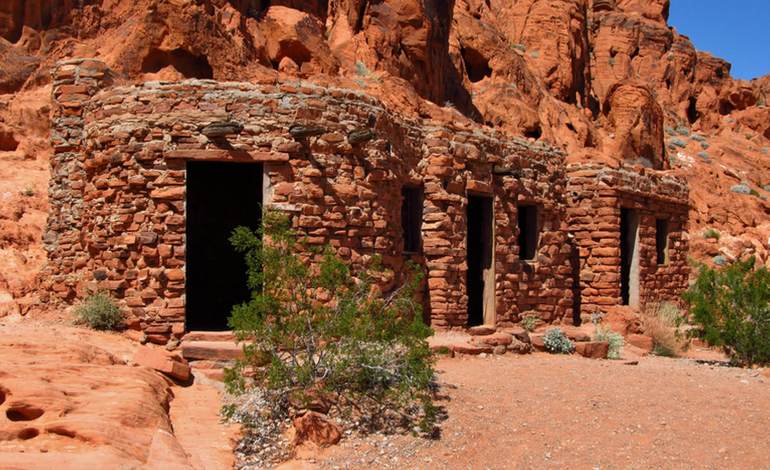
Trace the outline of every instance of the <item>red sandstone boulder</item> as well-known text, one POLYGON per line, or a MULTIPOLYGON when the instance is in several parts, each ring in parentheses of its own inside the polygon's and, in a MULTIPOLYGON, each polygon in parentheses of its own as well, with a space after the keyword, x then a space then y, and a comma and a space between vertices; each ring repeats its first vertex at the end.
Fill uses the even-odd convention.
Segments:
POLYGON ((295 430, 294 444, 299 445, 305 442, 309 441, 319 446, 324 447, 336 444, 340 441, 342 434, 338 425, 333 422, 325 415, 313 411, 309 411, 298 417, 294 418, 292 422, 295 430))
POLYGON ((511 343, 507 346, 507 350, 514 353, 519 354, 529 354, 532 350, 532 345, 528 342, 524 342, 514 337, 511 343))
POLYGON ((494 346, 506 346, 511 344, 513 340, 513 336, 507 333, 494 333, 494 334, 483 336, 473 336, 470 341, 475 344, 494 346))
POLYGON ((646 353, 651 353, 654 348, 654 342, 652 338, 648 336, 641 334, 631 334, 626 337, 626 341, 631 345, 640 349, 646 353))
POLYGON ((578 342, 585 342, 591 340, 591 336, 585 328, 577 327, 569 325, 563 325, 559 327, 567 337, 573 341, 578 342))
POLYGON ((603 359, 607 357, 609 346, 609 342, 599 341, 590 341, 588 342, 580 342, 575 344, 575 349, 576 353, 582 355, 583 357, 595 359, 603 359))
POLYGON ((187 381, 190 377, 190 367, 184 359, 175 354, 160 349, 148 347, 143 347, 138 349, 133 358, 134 362, 142 366, 151 368, 181 381, 187 381))
POLYGON ((530 335, 531 345, 535 350, 540 351, 545 351, 544 338, 544 333, 536 333, 530 335))

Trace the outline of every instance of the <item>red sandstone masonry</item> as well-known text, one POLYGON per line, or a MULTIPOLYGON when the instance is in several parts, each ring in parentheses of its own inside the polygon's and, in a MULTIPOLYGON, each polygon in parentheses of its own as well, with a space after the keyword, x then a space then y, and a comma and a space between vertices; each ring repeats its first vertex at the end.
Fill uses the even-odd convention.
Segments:
POLYGON ((620 275, 620 208, 636 209, 639 213, 640 307, 652 302, 665 301, 678 302, 682 291, 687 288, 689 278, 687 224, 689 207, 687 186, 680 180, 657 171, 636 172, 629 169, 613 169, 593 164, 568 166, 569 220, 579 258, 579 275, 582 311, 587 314, 621 302, 620 275), (669 220, 669 261, 660 267, 656 261, 656 221, 660 218, 669 220))
MULTIPOLYGON (((406 261, 400 225, 401 189, 405 184, 424 186, 423 253, 413 257, 426 273, 426 307, 435 328, 455 328, 467 325, 466 260, 466 212, 468 192, 494 194, 495 240, 496 324, 503 327, 518 322, 524 313, 535 314, 547 321, 572 321, 576 268, 587 275, 602 249, 613 248, 612 236, 597 238, 584 248, 581 213, 593 210, 589 199, 578 200, 568 211, 566 193, 596 194, 608 212, 606 222, 590 229, 597 232, 617 230, 613 209, 621 196, 648 209, 647 203, 661 200, 653 194, 668 184, 668 180, 609 173, 600 166, 588 176, 573 172, 569 190, 563 154, 482 128, 447 127, 428 121, 409 121, 390 113, 377 100, 355 91, 317 87, 307 83, 264 85, 193 80, 176 83, 148 83, 139 86, 109 87, 108 70, 93 61, 71 61, 58 66, 54 78, 54 122, 55 157, 52 163, 51 210, 46 237, 49 261, 44 287, 69 303, 93 289, 109 289, 131 313, 131 327, 143 329, 154 342, 185 331, 185 162, 190 159, 262 161, 268 184, 265 203, 291 214, 294 226, 314 244, 328 244, 356 268, 366 264, 376 253, 392 272, 381 287, 393 288, 406 261), (540 244, 534 261, 519 260, 517 208, 521 203, 539 206, 540 244), (243 126, 242 132, 210 139, 203 132, 208 124, 234 120, 243 126), (310 138, 294 138, 289 129, 296 125, 315 127, 310 138), (574 232, 583 255, 577 268, 568 233, 574 232), (353 134, 368 135, 369 140, 352 139, 353 134), (73 111, 78 119, 63 118, 73 111)), ((584 283, 583 304, 600 305, 603 298, 617 300, 610 275, 584 283)), ((679 258, 672 258, 671 278, 651 277, 645 289, 657 292, 666 281, 681 285, 679 258)), ((611 255, 601 262, 608 272, 614 269, 611 255)), ((686 243, 676 247, 684 258, 686 243)))

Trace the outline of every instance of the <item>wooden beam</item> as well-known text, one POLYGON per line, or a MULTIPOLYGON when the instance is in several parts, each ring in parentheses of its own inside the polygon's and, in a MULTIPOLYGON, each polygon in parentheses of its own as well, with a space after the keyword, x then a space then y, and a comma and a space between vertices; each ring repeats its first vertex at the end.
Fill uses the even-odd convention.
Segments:
POLYGON ((221 161, 261 162, 289 162, 289 154, 282 152, 256 151, 251 151, 235 149, 179 149, 164 152, 164 158, 171 160, 221 161))

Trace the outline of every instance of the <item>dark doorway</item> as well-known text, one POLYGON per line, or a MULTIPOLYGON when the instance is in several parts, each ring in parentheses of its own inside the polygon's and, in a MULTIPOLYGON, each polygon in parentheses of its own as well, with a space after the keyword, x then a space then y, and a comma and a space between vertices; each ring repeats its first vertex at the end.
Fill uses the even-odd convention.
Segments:
POLYGON ((493 257, 493 201, 492 197, 469 195, 468 199, 467 216, 467 264, 468 326, 475 326, 485 324, 494 324, 494 280, 493 257))
POLYGON ((639 219, 638 214, 635 210, 622 208, 621 213, 620 241, 621 255, 621 296, 623 305, 639 306, 639 254, 638 237, 639 219))
POLYGON ((187 167, 186 247, 186 330, 204 330, 215 331, 228 329, 227 321, 233 306, 249 299, 250 293, 247 285, 246 266, 242 254, 236 253, 228 239, 236 226, 245 226, 255 229, 259 226, 261 217, 262 177, 262 168, 260 164, 221 162, 201 162, 189 161, 187 167))

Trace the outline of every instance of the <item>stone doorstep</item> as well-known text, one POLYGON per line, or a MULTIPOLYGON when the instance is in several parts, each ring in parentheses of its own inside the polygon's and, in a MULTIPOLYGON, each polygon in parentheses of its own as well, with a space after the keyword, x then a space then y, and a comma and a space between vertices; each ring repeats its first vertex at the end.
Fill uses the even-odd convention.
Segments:
POLYGON ((505 333, 500 332, 482 336, 472 336, 470 343, 477 345, 500 346, 506 346, 510 345, 513 341, 513 337, 511 334, 505 333))
POLYGON ((184 340, 181 345, 181 353, 184 358, 190 361, 208 360, 213 361, 226 361, 244 358, 243 348, 239 345, 231 341, 194 341, 184 340))
POLYGON ((201 341, 218 342, 220 341, 225 342, 227 341, 235 343, 236 339, 234 333, 231 331, 189 331, 181 339, 184 341, 201 341))
POLYGON ((468 328, 467 333, 472 336, 485 336, 493 334, 496 332, 496 327, 489 325, 478 325, 480 326, 475 326, 468 328))

